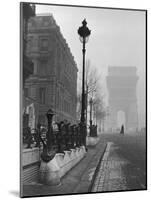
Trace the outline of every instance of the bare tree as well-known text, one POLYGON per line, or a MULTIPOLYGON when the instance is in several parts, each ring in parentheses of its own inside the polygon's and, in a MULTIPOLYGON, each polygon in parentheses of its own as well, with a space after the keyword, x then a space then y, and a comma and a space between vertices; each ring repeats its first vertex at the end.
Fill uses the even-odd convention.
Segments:
POLYGON ((101 75, 99 74, 97 69, 93 66, 91 66, 90 60, 87 60, 86 63, 86 92, 89 96, 93 97, 94 94, 100 89, 100 85, 99 82, 101 78, 101 75))
POLYGON ((94 113, 94 117, 96 124, 99 124, 100 128, 102 124, 103 125, 104 120, 106 116, 106 109, 103 96, 97 95, 96 95, 93 101, 94 113))
MULTIPOLYGON (((101 122, 105 117, 106 110, 105 107, 104 99, 104 95, 103 91, 101 87, 101 75, 98 71, 97 68, 91 65, 90 60, 87 60, 86 62, 86 66, 85 85, 85 101, 86 119, 87 122, 87 111, 90 99, 94 100, 93 101, 93 120, 94 118, 93 123, 96 122, 96 124, 101 124, 101 122)), ((79 79, 78 87, 77 104, 77 113, 78 119, 80 119, 81 109, 81 84, 80 75, 79 79)), ((80 72, 78 73, 80 74, 80 72)))

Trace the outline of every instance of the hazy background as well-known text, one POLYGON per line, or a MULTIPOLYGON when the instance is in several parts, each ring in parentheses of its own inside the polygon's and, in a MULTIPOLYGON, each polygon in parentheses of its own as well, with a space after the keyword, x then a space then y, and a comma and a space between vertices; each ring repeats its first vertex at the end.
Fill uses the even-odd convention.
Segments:
POLYGON ((145 91, 146 93, 145 82, 146 82, 145 75, 146 75, 145 68, 146 67, 145 62, 146 55, 145 50, 145 35, 146 37, 145 28, 145 12, 141 11, 120 10, 106 9, 87 8, 73 7, 55 6, 49 5, 36 5, 36 14, 44 13, 48 13, 53 15, 57 23, 60 27, 61 31, 69 46, 77 64, 79 71, 81 71, 82 63, 82 45, 79 40, 79 37, 77 33, 77 29, 82 25, 81 23, 85 17, 87 21, 89 29, 91 30, 91 34, 88 42, 86 45, 86 59, 90 60, 92 66, 96 67, 101 75, 101 84, 103 88, 103 91, 106 95, 106 103, 108 94, 107 93, 105 77, 107 73, 108 66, 136 66, 139 79, 137 86, 138 108, 139 127, 144 126, 145 122, 145 91))

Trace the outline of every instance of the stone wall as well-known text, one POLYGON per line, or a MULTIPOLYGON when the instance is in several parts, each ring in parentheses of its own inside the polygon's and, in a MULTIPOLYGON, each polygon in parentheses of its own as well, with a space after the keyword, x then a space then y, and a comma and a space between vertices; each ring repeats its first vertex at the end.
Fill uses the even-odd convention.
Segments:
POLYGON ((28 149, 24 149, 22 153, 22 170, 21 168, 22 172, 22 175, 21 180, 22 178, 22 183, 25 184, 33 182, 37 182, 39 178, 40 159, 40 154, 42 150, 43 149, 35 148, 30 148, 28 149))

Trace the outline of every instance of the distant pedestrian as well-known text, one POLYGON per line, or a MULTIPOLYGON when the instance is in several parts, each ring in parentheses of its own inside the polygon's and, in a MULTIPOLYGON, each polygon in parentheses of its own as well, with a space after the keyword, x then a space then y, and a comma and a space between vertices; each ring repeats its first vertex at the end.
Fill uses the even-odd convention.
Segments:
POLYGON ((124 136, 124 125, 122 125, 121 128, 120 134, 123 134, 124 136))

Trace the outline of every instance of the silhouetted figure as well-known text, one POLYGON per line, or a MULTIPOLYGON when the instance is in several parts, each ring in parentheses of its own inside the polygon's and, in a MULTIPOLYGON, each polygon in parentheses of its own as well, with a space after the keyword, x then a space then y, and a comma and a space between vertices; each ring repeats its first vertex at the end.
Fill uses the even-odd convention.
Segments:
POLYGON ((124 134, 124 125, 122 125, 121 128, 120 134, 124 134))

